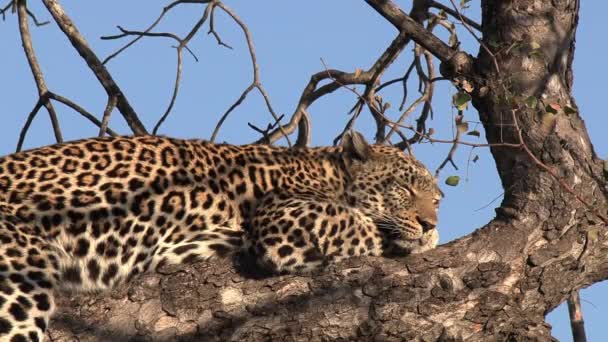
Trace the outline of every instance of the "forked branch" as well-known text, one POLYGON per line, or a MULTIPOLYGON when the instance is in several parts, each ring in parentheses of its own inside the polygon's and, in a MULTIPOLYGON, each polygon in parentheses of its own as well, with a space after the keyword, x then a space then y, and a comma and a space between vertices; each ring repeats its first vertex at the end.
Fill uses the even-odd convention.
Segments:
MULTIPOLYGON (((43 101, 42 105, 46 108, 49 115, 56 141, 61 143, 63 139, 56 112, 47 95, 48 89, 34 50, 28 23, 28 12, 26 0, 16 0, 16 4, 18 17, 20 34, 23 48, 34 79, 38 90, 39 98, 43 101)), ((33 115, 35 116, 36 111, 33 115)))

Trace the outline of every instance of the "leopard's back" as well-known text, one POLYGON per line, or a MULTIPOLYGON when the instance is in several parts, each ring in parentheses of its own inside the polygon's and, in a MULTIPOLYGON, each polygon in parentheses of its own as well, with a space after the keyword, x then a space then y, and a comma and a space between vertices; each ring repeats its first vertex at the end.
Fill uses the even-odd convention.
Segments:
POLYGON ((393 148, 367 145, 364 141, 349 141, 341 147, 290 149, 260 145, 217 145, 198 140, 182 140, 151 136, 96 138, 44 147, 0 158, 0 332, 0 338, 42 338, 53 309, 53 291, 61 287, 82 290, 106 289, 124 280, 166 263, 185 263, 233 253, 241 248, 245 239, 259 262, 277 272, 311 270, 334 260, 360 255, 380 255, 395 246, 411 251, 432 248, 437 243, 435 227, 439 191, 430 173, 414 159, 393 148))

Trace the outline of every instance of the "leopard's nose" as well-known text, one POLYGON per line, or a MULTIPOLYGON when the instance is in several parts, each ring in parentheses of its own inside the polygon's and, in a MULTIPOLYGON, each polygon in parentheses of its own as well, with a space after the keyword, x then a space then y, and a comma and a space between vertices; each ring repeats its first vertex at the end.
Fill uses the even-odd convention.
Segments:
POLYGON ((426 219, 422 218, 419 216, 416 217, 416 218, 419 224, 422 226, 423 232, 427 232, 435 228, 437 223, 436 220, 426 219))

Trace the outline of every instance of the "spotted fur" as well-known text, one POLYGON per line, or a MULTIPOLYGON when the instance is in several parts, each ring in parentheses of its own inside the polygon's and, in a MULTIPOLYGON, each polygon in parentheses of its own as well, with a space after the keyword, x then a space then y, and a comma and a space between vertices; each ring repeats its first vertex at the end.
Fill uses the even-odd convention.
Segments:
POLYGON ((259 264, 274 272, 295 272, 315 269, 331 261, 358 255, 382 255, 393 251, 418 252, 434 247, 437 242, 436 213, 440 192, 428 171, 413 158, 391 147, 368 145, 359 134, 349 134, 341 147, 288 149, 261 145, 217 145, 201 141, 148 136, 89 139, 40 148, 0 158, 0 341, 41 341, 54 308, 53 291, 62 288, 85 291, 102 290, 163 264, 184 263, 230 254, 242 248, 244 240, 259 264))

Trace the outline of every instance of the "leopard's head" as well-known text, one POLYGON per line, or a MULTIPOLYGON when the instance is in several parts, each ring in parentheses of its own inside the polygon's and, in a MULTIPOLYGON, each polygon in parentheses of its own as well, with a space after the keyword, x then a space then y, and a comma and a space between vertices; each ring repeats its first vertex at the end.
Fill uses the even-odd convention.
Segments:
POLYGON ((349 181, 346 190, 346 197, 359 209, 372 218, 377 226, 387 237, 390 242, 409 251, 415 250, 422 251, 412 246, 424 241, 422 248, 428 247, 433 248, 437 243, 438 236, 436 232, 438 204, 443 195, 434 178, 427 168, 413 157, 394 147, 381 145, 371 145, 367 143, 361 134, 355 132, 346 134, 343 138, 341 156, 344 167, 349 177, 349 181))

